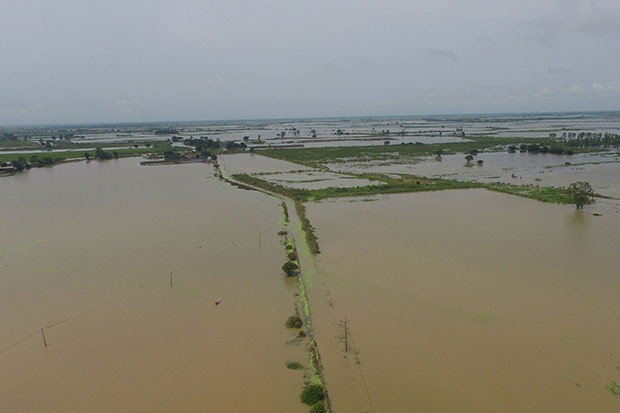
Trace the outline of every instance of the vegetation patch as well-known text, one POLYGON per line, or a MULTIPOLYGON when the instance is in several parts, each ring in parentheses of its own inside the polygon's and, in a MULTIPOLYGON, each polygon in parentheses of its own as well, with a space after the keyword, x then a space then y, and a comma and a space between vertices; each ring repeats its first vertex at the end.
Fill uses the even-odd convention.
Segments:
POLYGON ((299 267, 296 263, 291 261, 288 261, 283 264, 282 269, 287 277, 293 277, 298 275, 299 273, 299 267))
POLYGON ((325 397, 325 393, 322 386, 318 384, 313 384, 311 383, 306 386, 302 392, 300 397, 302 402, 311 406, 322 401, 325 397))
POLYGON ((299 203, 298 211, 307 240, 313 254, 318 253, 318 244, 313 228, 305 215, 305 208, 301 202, 306 201, 317 201, 331 198, 368 196, 401 193, 419 192, 460 189, 482 188, 493 191, 500 192, 533 199, 544 202, 568 204, 576 203, 575 198, 569 189, 564 187, 548 187, 532 185, 518 185, 498 182, 494 183, 487 183, 472 181, 463 181, 440 178, 429 178, 405 174, 401 174, 397 176, 381 174, 348 174, 359 178, 383 182, 381 185, 372 185, 353 187, 333 187, 313 190, 290 188, 268 182, 252 176, 244 175, 236 175, 235 178, 244 181, 248 180, 253 182, 262 181, 258 186, 266 188, 271 187, 276 192, 285 194, 295 200, 296 208, 299 203))
POLYGON ((620 397, 620 385, 616 384, 615 381, 611 384, 606 386, 608 387, 607 388, 610 393, 616 397, 620 397))
POLYGON ((318 402, 311 406, 310 412, 313 413, 326 413, 327 411, 323 402, 318 402))
POLYGON ((315 255, 320 253, 320 249, 318 243, 318 239, 315 233, 315 229, 314 229, 306 215, 306 211, 305 207, 301 201, 295 200, 295 207, 301 223, 301 227, 305 234, 308 246, 312 254, 315 255))
POLYGON ((507 150, 515 152, 524 145, 527 152, 529 147, 533 153, 537 152, 546 153, 589 152, 595 150, 606 149, 603 145, 586 146, 584 142, 576 142, 569 144, 561 139, 543 138, 502 138, 487 136, 468 136, 466 141, 435 144, 407 144, 380 146, 360 146, 305 148, 265 149, 260 151, 261 155, 293 162, 312 167, 316 167, 328 163, 409 158, 419 156, 427 156, 440 154, 469 153, 482 150, 501 151, 507 150))
POLYGON ((304 368, 304 366, 300 363, 295 361, 291 361, 286 363, 286 367, 291 370, 303 370, 304 368))
POLYGON ((283 213, 285 218, 285 222, 288 223, 290 222, 289 217, 288 209, 286 203, 283 201, 281 204, 282 210, 283 208, 283 213))
POLYGON ((289 328, 300 328, 303 326, 303 322, 299 316, 300 315, 293 315, 289 316, 285 323, 285 326, 289 328))
MULTIPOLYGON (((176 153, 177 149, 171 149, 169 142, 159 142, 156 144, 140 147, 135 146, 131 148, 118 149, 110 152, 103 150, 101 146, 96 147, 93 151, 80 152, 75 150, 55 152, 45 151, 29 154, 0 154, 0 163, 11 163, 15 168, 17 172, 27 169, 54 165, 72 160, 87 159, 106 160, 127 157, 133 157, 142 155, 157 156, 162 156, 165 151, 173 151, 176 153)), ((78 144, 71 147, 75 147, 79 148, 78 144)))

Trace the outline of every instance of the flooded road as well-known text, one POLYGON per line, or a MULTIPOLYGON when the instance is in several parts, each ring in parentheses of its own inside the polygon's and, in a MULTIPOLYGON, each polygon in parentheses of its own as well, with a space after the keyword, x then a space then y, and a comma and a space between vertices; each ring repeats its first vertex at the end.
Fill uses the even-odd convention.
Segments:
POLYGON ((277 200, 256 192, 238 190, 212 178, 213 167, 202 164, 139 168, 137 158, 114 161, 66 164, 32 171, 0 180, 3 219, 0 228, 0 411, 20 412, 31 411, 67 412, 72 411, 274 411, 303 412, 307 410, 298 400, 303 383, 302 372, 289 370, 284 365, 289 360, 306 361, 305 349, 285 344, 295 335, 282 324, 294 309, 294 297, 283 283, 280 267, 285 257, 277 235, 280 210, 277 200), (45 348, 39 328, 44 328, 47 344, 45 348), (218 297, 223 301, 218 307, 213 304, 218 297))
POLYGON ((617 412, 620 402, 606 387, 620 381, 620 280, 617 269, 617 247, 620 242, 620 219, 611 210, 598 217, 567 206, 552 205, 482 190, 470 190, 390 196, 370 202, 330 201, 307 205, 308 215, 318 234, 321 251, 316 288, 310 292, 317 340, 321 346, 326 378, 335 412, 401 412, 406 411, 437 412, 585 412, 617 412), (349 352, 345 352, 343 320, 349 319, 347 337, 349 352))

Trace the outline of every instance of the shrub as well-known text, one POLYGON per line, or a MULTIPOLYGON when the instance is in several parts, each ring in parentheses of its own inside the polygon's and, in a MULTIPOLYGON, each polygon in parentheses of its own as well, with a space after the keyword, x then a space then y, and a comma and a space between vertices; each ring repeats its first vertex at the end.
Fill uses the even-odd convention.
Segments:
POLYGON ((301 319, 298 315, 293 315, 289 317, 285 323, 285 326, 289 328, 300 328, 304 325, 301 319))
POLYGON ((322 402, 318 402, 313 405, 312 406, 310 410, 311 413, 326 413, 327 411, 323 403, 322 402))
POLYGON ((294 276, 298 274, 298 266, 294 262, 288 261, 282 266, 282 269, 286 275, 290 277, 294 276))
POLYGON ((305 367, 300 363, 295 361, 291 362, 288 362, 286 365, 287 368, 293 370, 301 370, 305 367))
POLYGON ((287 258, 291 261, 296 261, 297 259, 297 255, 293 252, 289 252, 287 256, 287 258))
POLYGON ((324 392, 322 386, 317 384, 310 384, 305 387, 301 394, 301 401, 306 404, 311 405, 315 405, 321 402, 324 398, 324 392))

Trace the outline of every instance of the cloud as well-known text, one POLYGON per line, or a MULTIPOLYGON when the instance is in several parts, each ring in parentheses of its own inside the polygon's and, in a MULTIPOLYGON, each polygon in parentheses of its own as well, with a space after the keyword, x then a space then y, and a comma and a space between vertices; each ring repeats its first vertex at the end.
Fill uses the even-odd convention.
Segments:
POLYGON ((354 64, 367 64, 372 63, 373 60, 371 58, 364 56, 355 55, 353 56, 347 56, 345 59, 346 62, 354 64))
POLYGON ((563 92, 571 94, 579 94, 584 93, 587 91, 584 87, 577 85, 571 85, 567 87, 562 89, 563 92))
POLYGON ((457 53, 452 50, 448 49, 434 48, 427 48, 425 51, 426 55, 433 57, 436 57, 457 61, 461 60, 461 58, 457 53))
POLYGON ((568 67, 564 66, 552 66, 547 68, 547 73, 553 75, 561 75, 570 74, 574 72, 574 70, 568 67))
POLYGON ((593 82, 592 85, 592 90, 595 92, 601 93, 610 92, 619 92, 620 90, 620 82, 616 81, 612 81, 605 84, 602 84, 598 82, 593 82))
POLYGON ((620 6, 618 2, 605 0, 582 1, 578 0, 567 0, 558 3, 551 11, 545 14, 523 21, 524 26, 531 29, 543 40, 551 40, 564 35, 614 36, 620 36, 620 6))
POLYGON ((129 99, 119 98, 115 100, 115 103, 117 107, 122 112, 126 113, 130 113, 135 109, 143 107, 144 105, 142 102, 136 99, 129 99))

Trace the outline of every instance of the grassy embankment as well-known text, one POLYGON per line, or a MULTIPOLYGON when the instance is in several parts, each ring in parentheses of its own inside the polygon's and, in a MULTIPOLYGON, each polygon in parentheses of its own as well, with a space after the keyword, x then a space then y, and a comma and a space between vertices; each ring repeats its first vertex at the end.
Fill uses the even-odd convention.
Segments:
MULTIPOLYGON (((488 190, 520 196, 546 202, 569 204, 574 203, 565 187, 541 187, 533 185, 516 185, 504 183, 486 183, 471 181, 462 181, 437 178, 427 178, 401 174, 400 179, 382 174, 347 174, 356 178, 372 180, 381 183, 364 186, 350 187, 334 187, 311 190, 285 187, 248 174, 239 174, 232 177, 238 181, 292 198, 295 202, 303 207, 302 202, 311 201, 317 201, 330 198, 381 195, 400 193, 436 191, 442 190, 457 189, 483 188, 488 190)), ((315 240, 314 230, 308 221, 308 231, 315 240)), ((305 219, 305 210, 303 215, 305 219)))
POLYGON ((38 143, 25 141, 15 140, 7 140, 9 141, 0 140, 0 148, 15 148, 19 149, 30 148, 41 148, 41 147, 38 143))
MULTIPOLYGON (((20 154, 8 154, 0 152, 0 163, 5 162, 12 162, 21 160, 32 164, 35 168, 37 162, 32 159, 39 160, 47 159, 43 166, 52 165, 74 159, 85 159, 85 153, 88 152, 93 160, 95 160, 95 149, 102 148, 111 146, 110 145, 85 145, 85 149, 79 149, 80 147, 76 145, 71 147, 78 150, 54 152, 42 150, 34 153, 20 154)), ((172 147, 169 142, 160 142, 152 142, 150 147, 142 146, 137 148, 131 147, 120 149, 108 150, 104 151, 109 154, 117 153, 118 157, 132 157, 150 154, 159 155, 168 150, 177 151, 187 151, 187 148, 180 148, 172 147)))
MULTIPOLYGON (((318 346, 314 338, 309 304, 304 277, 300 271, 288 274, 284 271, 287 276, 295 276, 297 280, 297 299, 295 315, 287 320, 286 327, 300 329, 295 340, 302 340, 308 337, 308 341, 306 346, 308 359, 308 366, 307 370, 300 362, 287 362, 286 367, 293 370, 304 370, 306 383, 300 397, 302 402, 309 405, 311 412, 327 412, 332 411, 323 376, 323 368, 318 346)), ((294 237, 290 236, 291 228, 291 223, 286 202, 281 202, 282 214, 280 221, 280 231, 277 233, 283 237, 282 241, 287 258, 287 263, 293 263, 301 271, 299 255, 294 237)))

